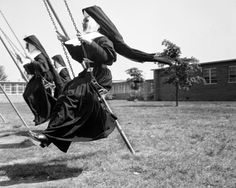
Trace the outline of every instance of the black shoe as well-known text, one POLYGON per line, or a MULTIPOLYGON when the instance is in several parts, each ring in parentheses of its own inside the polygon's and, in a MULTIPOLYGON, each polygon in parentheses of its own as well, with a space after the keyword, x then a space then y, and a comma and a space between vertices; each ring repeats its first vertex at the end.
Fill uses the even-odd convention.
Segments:
POLYGON ((41 143, 40 146, 43 148, 48 146, 50 143, 49 139, 43 134, 39 134, 38 133, 37 138, 41 143))
POLYGON ((39 134, 32 132, 30 133, 32 138, 37 141, 42 143, 40 143, 40 146, 44 148, 45 147, 49 145, 50 143, 49 139, 43 134, 39 134))
POLYGON ((41 142, 40 145, 40 147, 45 148, 43 147, 48 147, 49 143, 43 142, 41 142))

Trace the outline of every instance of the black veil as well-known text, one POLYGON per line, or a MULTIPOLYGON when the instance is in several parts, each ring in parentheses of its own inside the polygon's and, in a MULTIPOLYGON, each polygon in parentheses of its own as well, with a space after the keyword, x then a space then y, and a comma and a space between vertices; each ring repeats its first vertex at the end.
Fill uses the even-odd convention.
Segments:
POLYGON ((96 6, 93 6, 82 9, 83 14, 85 12, 84 11, 96 21, 100 26, 99 32, 109 38, 113 43, 116 52, 125 57, 134 61, 141 62, 145 62, 150 61, 148 62, 153 62, 157 61, 154 57, 155 53, 148 53, 132 48, 125 43, 122 36, 119 32, 116 27, 109 18, 103 11, 101 8, 95 5, 96 6))
POLYGON ((61 66, 66 67, 66 65, 61 55, 56 55, 52 57, 52 59, 58 62, 61 66))

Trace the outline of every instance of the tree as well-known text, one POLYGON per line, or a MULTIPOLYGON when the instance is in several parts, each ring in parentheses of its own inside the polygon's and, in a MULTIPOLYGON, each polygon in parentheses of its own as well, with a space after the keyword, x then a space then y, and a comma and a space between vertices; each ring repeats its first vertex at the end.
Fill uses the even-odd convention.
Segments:
POLYGON ((125 71, 126 73, 130 75, 131 78, 128 78, 127 80, 130 84, 131 89, 135 92, 134 93, 133 96, 130 96, 131 100, 134 100, 138 98, 137 94, 137 90, 138 91, 140 87, 140 82, 141 84, 144 80, 142 73, 144 71, 138 70, 140 69, 133 67, 135 68, 131 68, 125 71))
POLYGON ((4 66, 0 65, 0 81, 6 81, 7 77, 7 76, 4 71, 4 66))
POLYGON ((173 60, 172 61, 172 65, 171 66, 166 68, 164 73, 169 76, 165 82, 166 83, 174 85, 176 90, 176 96, 175 94, 176 102, 176 106, 178 106, 179 96, 179 89, 189 90, 192 86, 193 84, 198 83, 199 83, 205 79, 198 75, 198 73, 201 72, 201 68, 199 66, 198 61, 197 59, 193 57, 189 58, 186 57, 182 58, 180 57, 181 53, 181 52, 180 48, 173 43, 167 40, 164 40, 161 44, 166 46, 166 47, 160 55, 164 57, 168 57, 173 60))

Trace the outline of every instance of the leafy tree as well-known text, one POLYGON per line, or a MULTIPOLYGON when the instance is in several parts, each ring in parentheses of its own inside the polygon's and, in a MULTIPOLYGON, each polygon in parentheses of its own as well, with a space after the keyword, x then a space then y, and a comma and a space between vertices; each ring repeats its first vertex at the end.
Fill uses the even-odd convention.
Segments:
POLYGON ((0 65, 0 81, 6 81, 7 77, 7 76, 4 71, 4 66, 0 65))
POLYGON ((127 80, 130 84, 131 89, 135 91, 134 92, 133 100, 137 99, 137 91, 138 91, 140 87, 140 82, 141 84, 144 80, 142 72, 144 71, 138 70, 140 69, 133 67, 135 68, 131 68, 125 71, 126 73, 130 75, 131 78, 128 78, 127 80))
POLYGON ((198 61, 197 59, 193 57, 189 58, 186 57, 182 58, 180 57, 181 53, 180 47, 179 47, 173 43, 167 40, 164 40, 161 44, 166 46, 166 47, 160 55, 172 59, 172 64, 171 66, 166 68, 165 70, 165 74, 169 76, 168 77, 165 83, 171 84, 175 86, 176 92, 176 96, 175 94, 176 100, 176 106, 178 106, 179 94, 179 89, 189 90, 193 84, 198 83, 199 83, 205 79, 198 75, 198 73, 202 70, 199 66, 198 61))

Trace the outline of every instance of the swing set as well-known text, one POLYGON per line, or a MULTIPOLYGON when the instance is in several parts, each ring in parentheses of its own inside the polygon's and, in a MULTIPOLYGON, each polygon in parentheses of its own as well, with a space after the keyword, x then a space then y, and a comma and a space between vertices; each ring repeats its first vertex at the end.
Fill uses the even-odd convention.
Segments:
MULTIPOLYGON (((82 64, 83 68, 87 70, 87 72, 91 75, 92 79, 91 83, 94 87, 99 99, 99 100, 105 107, 108 110, 115 120, 116 127, 125 143, 128 148, 132 154, 135 154, 135 152, 126 136, 119 123, 116 117, 109 106, 106 100, 105 99, 105 94, 107 93, 106 89, 105 89, 100 85, 98 83, 93 75, 92 69, 88 61, 84 61, 82 64)), ((55 32, 59 34, 58 28, 55 21, 53 17, 54 16, 57 21, 58 24, 66 37, 69 38, 69 37, 63 26, 60 21, 52 5, 49 0, 43 0, 44 5, 46 9, 52 23, 54 27, 55 32)), ((17 114, 20 118, 24 125, 27 129, 29 133, 29 136, 32 137, 35 133, 31 131, 29 127, 21 116, 17 109, 16 108, 7 95, 2 87, 0 87, 6 97, 14 109, 17 114)), ((71 21, 78 37, 81 34, 78 29, 75 22, 68 4, 67 0, 63 0, 71 21)), ((27 78, 20 68, 18 64, 13 56, 11 51, 8 48, 1 37, 0 35, 0 39, 11 57, 17 66, 26 82, 28 82, 27 78)), ((61 41, 61 43, 62 47, 72 74, 74 78, 75 76, 68 55, 66 51, 65 47, 61 41)), ((7 35, 3 34, 12 48, 14 49, 15 56, 17 56, 17 52, 15 51, 19 51, 19 50, 15 48, 13 44, 7 36, 7 35)), ((17 37, 5 18, 2 12, 1 13, 19 43, 20 45, 20 43, 17 37)), ((85 59, 87 59, 87 54, 83 45, 81 42, 81 46, 84 54, 85 59)), ((23 46, 21 45, 22 49, 24 50, 23 46)), ((1 31, 3 33, 2 28, 1 31)))

